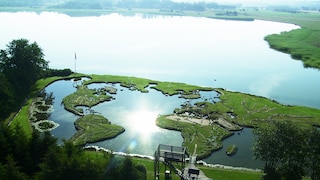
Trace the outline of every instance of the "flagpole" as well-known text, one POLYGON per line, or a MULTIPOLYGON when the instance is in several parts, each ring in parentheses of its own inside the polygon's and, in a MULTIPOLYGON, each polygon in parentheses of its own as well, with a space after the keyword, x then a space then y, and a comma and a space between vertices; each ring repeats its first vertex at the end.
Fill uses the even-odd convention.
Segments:
POLYGON ((75 65, 74 63, 75 69, 75 74, 76 72, 76 58, 77 60, 76 51, 75 54, 75 65))

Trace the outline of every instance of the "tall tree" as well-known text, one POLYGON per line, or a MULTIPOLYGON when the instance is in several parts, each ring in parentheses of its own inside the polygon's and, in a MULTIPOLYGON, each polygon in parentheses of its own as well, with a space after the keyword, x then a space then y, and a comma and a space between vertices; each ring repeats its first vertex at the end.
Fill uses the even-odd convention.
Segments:
POLYGON ((269 180, 275 179, 273 180, 281 179, 280 175, 277 171, 277 167, 280 162, 280 151, 277 147, 279 139, 276 136, 274 130, 274 126, 264 126, 253 131, 255 136, 254 149, 254 155, 256 159, 259 159, 264 161, 265 163, 264 167, 264 171, 266 174, 264 178, 264 179, 268 180, 271 179, 269 180))
POLYGON ((254 154, 257 159, 265 160, 265 165, 264 170, 266 173, 265 179, 279 179, 282 177, 293 180, 297 179, 301 179, 304 174, 304 168, 306 165, 306 152, 306 135, 302 129, 291 123, 287 121, 281 122, 275 122, 270 126, 257 129, 254 132, 256 140, 254 146, 254 154))
POLYGON ((29 92, 31 87, 42 75, 45 70, 48 69, 48 62, 44 60, 44 55, 41 49, 36 42, 30 43, 25 39, 12 40, 7 46, 7 49, 0 51, 0 70, 6 77, 20 99, 26 96, 29 92))

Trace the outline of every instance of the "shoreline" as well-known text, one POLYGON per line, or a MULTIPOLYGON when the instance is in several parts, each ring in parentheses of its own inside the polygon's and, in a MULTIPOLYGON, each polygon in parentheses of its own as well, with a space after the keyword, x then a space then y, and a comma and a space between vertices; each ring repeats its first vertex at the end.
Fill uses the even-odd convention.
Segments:
MULTIPOLYGON (((147 155, 135 154, 120 152, 113 151, 108 149, 97 146, 91 145, 89 146, 87 146, 83 147, 83 150, 94 150, 97 152, 104 151, 102 152, 112 153, 113 155, 126 156, 134 157, 138 158, 142 158, 152 160, 156 159, 152 156, 147 155)), ((263 172, 263 170, 261 169, 256 168, 256 169, 244 167, 238 167, 225 165, 219 164, 210 164, 202 160, 196 161, 196 165, 200 165, 205 167, 214 168, 226 169, 243 171, 258 172, 263 172)), ((186 158, 186 161, 189 162, 189 158, 186 158)))

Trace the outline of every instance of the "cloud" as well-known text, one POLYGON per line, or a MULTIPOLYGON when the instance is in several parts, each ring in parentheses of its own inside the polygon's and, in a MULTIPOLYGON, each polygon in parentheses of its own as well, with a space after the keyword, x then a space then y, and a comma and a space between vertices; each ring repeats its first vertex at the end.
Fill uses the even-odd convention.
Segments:
POLYGON ((280 85, 283 81, 287 79, 287 75, 285 74, 272 74, 257 81, 252 83, 249 87, 249 90, 254 94, 260 95, 266 97, 268 97, 273 90, 280 85))

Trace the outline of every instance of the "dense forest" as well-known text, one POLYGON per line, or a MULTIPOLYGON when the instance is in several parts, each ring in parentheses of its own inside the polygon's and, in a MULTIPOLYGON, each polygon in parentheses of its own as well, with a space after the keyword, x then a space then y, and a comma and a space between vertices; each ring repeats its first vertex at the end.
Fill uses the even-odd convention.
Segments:
POLYGON ((0 141, 1 145, 0 150, 0 175, 1 179, 19 180, 30 179, 50 179, 54 180, 65 179, 105 179, 124 180, 128 178, 135 180, 146 179, 146 170, 144 166, 134 164, 130 157, 119 157, 115 156, 110 153, 95 153, 93 154, 87 151, 83 151, 81 147, 75 146, 70 142, 66 141, 61 145, 57 145, 57 140, 48 132, 40 134, 38 131, 34 131, 31 137, 26 136, 18 125, 14 129, 2 124, 0 126, 0 141))

